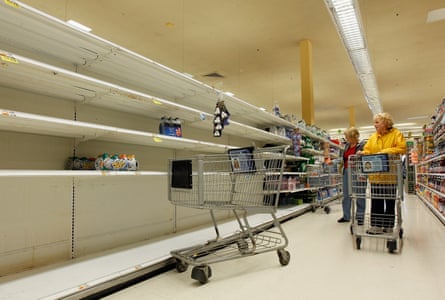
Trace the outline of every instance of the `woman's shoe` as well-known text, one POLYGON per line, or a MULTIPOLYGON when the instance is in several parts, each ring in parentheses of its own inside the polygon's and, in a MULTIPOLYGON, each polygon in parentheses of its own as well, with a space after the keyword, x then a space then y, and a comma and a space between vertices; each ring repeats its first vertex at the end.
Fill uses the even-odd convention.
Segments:
POLYGON ((339 223, 351 222, 348 220, 344 219, 344 217, 341 218, 336 221, 339 223))

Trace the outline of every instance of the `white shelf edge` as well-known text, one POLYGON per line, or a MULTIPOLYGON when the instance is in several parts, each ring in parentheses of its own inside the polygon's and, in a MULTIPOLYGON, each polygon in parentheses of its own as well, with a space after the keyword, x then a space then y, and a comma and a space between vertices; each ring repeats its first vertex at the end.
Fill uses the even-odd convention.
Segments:
POLYGON ((167 172, 147 171, 111 171, 89 170, 12 170, 8 170, 4 169, 0 171, 0 177, 93 177, 116 176, 167 176, 167 172))
POLYGON ((414 166, 418 166, 430 163, 430 162, 435 161, 440 159, 445 158, 445 154, 441 154, 437 156, 435 156, 430 158, 425 161, 420 161, 416 164, 414 164, 414 166))
POLYGON ((433 206, 430 202, 417 192, 416 193, 416 194, 419 198, 432 212, 445 226, 445 216, 433 206))
POLYGON ((0 130, 35 134, 39 134, 72 138, 77 138, 79 142, 93 139, 98 140, 131 144, 160 147, 174 149, 188 149, 192 151, 201 151, 215 153, 223 153, 227 150, 236 147, 232 146, 193 140, 191 139, 166 136, 158 134, 114 127, 51 117, 1 109, 0 110, 0 130))
POLYGON ((445 194, 430 187, 422 183, 417 182, 417 184, 432 192, 433 193, 434 193, 440 196, 441 197, 445 198, 445 194))

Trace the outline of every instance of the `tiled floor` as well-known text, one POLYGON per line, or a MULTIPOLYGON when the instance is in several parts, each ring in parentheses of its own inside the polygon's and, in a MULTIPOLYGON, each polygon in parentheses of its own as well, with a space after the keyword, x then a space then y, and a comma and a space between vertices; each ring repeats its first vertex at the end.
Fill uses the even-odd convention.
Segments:
POLYGON ((445 229, 442 223, 437 220, 423 203, 414 196, 408 196, 402 207, 403 212, 404 244, 400 254, 387 253, 385 240, 363 237, 361 250, 356 250, 348 223, 339 224, 335 221, 341 216, 341 206, 336 202, 331 205, 331 214, 326 214, 321 210, 303 215, 287 222, 283 226, 290 240, 288 249, 291 254, 290 264, 284 267, 280 265, 276 253, 272 252, 211 265, 212 276, 207 284, 202 285, 190 278, 191 267, 184 273, 178 273, 174 270, 167 272, 107 297, 108 300, 127 299, 149 299, 153 300, 194 299, 325 299, 445 299, 445 229))

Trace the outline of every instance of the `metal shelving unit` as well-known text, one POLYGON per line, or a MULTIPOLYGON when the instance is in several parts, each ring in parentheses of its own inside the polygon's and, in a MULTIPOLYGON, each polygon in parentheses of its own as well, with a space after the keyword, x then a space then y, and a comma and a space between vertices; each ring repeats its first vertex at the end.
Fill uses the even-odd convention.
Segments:
POLYGON ((222 96, 231 113, 231 118, 235 121, 258 128, 266 128, 272 125, 276 126, 297 127, 291 123, 266 112, 259 108, 240 99, 225 93, 212 87, 136 53, 92 34, 79 30, 65 22, 34 9, 17 1, 5 1, 0 3, 2 10, 0 17, 1 36, 0 47, 20 55, 66 68, 70 68, 79 73, 89 74, 90 76, 129 87, 133 89, 159 97, 163 97, 182 105, 191 107, 209 113, 213 112, 216 100, 222 96))
MULTIPOLYGON (((13 54, 0 50, 0 59, 5 67, 1 69, 0 84, 9 87, 58 98, 71 100, 81 104, 85 103, 97 106, 126 112, 153 118, 158 118, 163 115, 173 114, 181 119, 189 126, 207 130, 212 127, 213 115, 157 97, 149 95, 76 73, 13 54)), ((263 142, 290 144, 289 138, 273 134, 257 128, 239 123, 231 120, 230 126, 226 126, 224 130, 226 134, 241 136, 246 135, 255 140, 263 142)), ((179 150, 183 147, 178 144, 179 150)))

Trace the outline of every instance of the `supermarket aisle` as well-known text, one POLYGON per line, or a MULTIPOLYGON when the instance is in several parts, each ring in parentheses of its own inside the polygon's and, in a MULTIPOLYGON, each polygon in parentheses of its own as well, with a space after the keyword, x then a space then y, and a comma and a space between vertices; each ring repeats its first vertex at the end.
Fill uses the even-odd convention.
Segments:
POLYGON ((404 224, 405 236, 402 254, 389 254, 386 250, 384 240, 363 238, 362 250, 356 250, 353 244, 348 224, 340 224, 336 222, 341 213, 341 207, 337 202, 331 206, 332 210, 328 216, 321 209, 314 213, 308 213, 285 223, 284 227, 291 241, 288 249, 291 253, 291 260, 288 266, 282 267, 279 263, 275 251, 251 257, 211 265, 213 275, 207 284, 201 285, 190 278, 191 267, 184 273, 177 273, 175 269, 107 297, 108 300, 129 299, 149 299, 153 300, 194 299, 328 299, 445 299, 445 258, 445 228, 416 196, 409 195, 404 203, 404 224))

